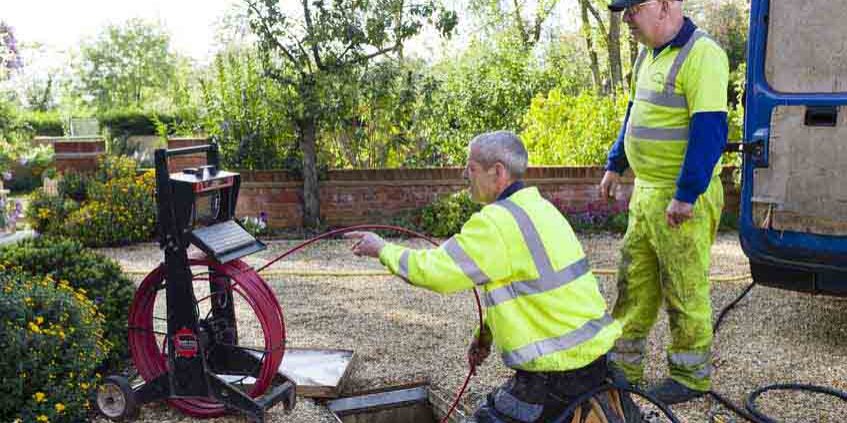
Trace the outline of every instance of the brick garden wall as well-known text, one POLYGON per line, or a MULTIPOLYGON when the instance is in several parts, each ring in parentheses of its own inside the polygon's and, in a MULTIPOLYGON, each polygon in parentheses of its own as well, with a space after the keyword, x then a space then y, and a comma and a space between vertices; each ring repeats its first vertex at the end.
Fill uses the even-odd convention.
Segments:
MULTIPOLYGON (((440 196, 459 191, 467 187, 461 176, 462 168, 430 168, 426 169, 388 169, 332 170, 320 181, 321 220, 330 227, 369 223, 383 223, 403 212, 423 207, 440 196)), ((298 227, 302 225, 302 182, 283 170, 241 171, 242 181, 237 210, 239 216, 257 215, 261 212, 267 213, 271 227, 298 227)), ((602 167, 533 167, 528 170, 526 181, 528 185, 538 186, 543 195, 563 210, 582 211, 590 207, 605 207, 608 203, 599 199, 598 186, 603 174, 602 167)), ((55 141, 57 167, 61 170, 91 170, 98 156, 103 153, 102 140, 55 141)), ((726 198, 725 210, 737 213, 739 193, 731 181, 731 169, 725 169, 723 176, 726 198)), ((184 167, 203 165, 205 161, 204 155, 179 156, 169 164, 172 172, 184 167)), ((627 175, 616 193, 617 207, 624 207, 632 191, 632 177, 627 175)), ((206 143, 204 139, 175 139, 169 141, 169 148, 185 147, 206 143)))

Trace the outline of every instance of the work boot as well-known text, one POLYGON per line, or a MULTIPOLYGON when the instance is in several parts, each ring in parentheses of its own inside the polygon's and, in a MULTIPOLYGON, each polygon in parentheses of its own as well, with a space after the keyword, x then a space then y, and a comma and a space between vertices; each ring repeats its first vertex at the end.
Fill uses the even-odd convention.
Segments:
POLYGON ((647 393, 651 395, 662 403, 670 405, 686 402, 702 396, 706 394, 706 392, 692 389, 670 378, 666 378, 661 384, 648 390, 647 393))

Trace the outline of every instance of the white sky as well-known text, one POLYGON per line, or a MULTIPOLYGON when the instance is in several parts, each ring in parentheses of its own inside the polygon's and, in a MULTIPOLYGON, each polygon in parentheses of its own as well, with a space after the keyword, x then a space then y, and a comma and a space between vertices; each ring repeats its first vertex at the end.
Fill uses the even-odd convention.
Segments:
POLYGON ((205 61, 214 44, 215 25, 235 0, 32 0, 0 0, 0 18, 14 28, 16 37, 20 43, 40 42, 59 50, 74 49, 82 39, 93 38, 109 24, 117 24, 135 17, 161 22, 171 36, 171 45, 174 50, 198 60, 205 61))

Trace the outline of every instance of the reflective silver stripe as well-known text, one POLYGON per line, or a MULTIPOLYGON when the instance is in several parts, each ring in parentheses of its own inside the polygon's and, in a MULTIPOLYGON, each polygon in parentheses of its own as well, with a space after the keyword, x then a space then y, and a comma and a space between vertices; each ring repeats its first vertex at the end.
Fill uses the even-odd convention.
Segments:
POLYGON ((705 35, 704 31, 697 29, 683 46, 677 55, 670 69, 666 80, 665 89, 665 93, 673 93, 675 89, 675 82, 678 76, 678 74, 684 62, 690 53, 694 45, 698 39, 705 35))
POLYGON ((506 366, 514 368, 542 356, 570 349, 580 344, 593 338, 603 329, 612 323, 614 319, 606 313, 602 318, 590 320, 580 327, 562 336, 542 340, 525 346, 510 352, 505 352, 501 355, 506 366))
POLYGON ((521 296, 537 294, 556 289, 562 287, 586 274, 590 271, 588 260, 584 258, 575 262, 561 270, 550 275, 543 275, 540 278, 528 281, 515 282, 488 292, 484 293, 486 304, 489 307, 496 305, 503 302, 515 299, 521 296))
POLYGON ((664 92, 658 92, 642 88, 639 88, 636 93, 636 100, 645 101, 656 105, 677 108, 687 109, 687 101, 685 96, 664 92))
POLYGON ((534 262, 536 268, 539 273, 539 279, 543 279, 548 275, 552 274, 553 270, 551 262, 542 243, 541 238, 535 226, 526 212, 511 200, 507 199, 496 203, 508 210, 516 221, 534 262))
POLYGON ((705 379, 710 377, 712 368, 711 364, 706 364, 706 365, 696 371, 692 374, 693 377, 697 379, 705 379))
POLYGON ((398 276, 399 276, 408 281, 409 279, 409 261, 410 251, 407 249, 402 252, 400 259, 398 271, 398 276))
POLYGON ((455 237, 450 237, 442 246, 447 253, 468 278, 472 280, 477 285, 483 285, 489 282, 490 278, 480 269, 476 263, 462 248, 455 239, 455 237))
POLYGON ((631 365, 639 366, 643 363, 644 354, 638 353, 631 353, 609 352, 609 358, 612 362, 623 363, 631 365))
POLYGON ((672 353, 668 355, 670 363, 675 365, 687 367, 691 367, 700 366, 708 362, 709 358, 709 353, 672 353))
POLYGON ((628 131, 630 136, 650 140, 673 141, 687 141, 689 132, 688 128, 656 128, 636 126, 630 126, 628 131))
POLYGON ((639 352, 639 353, 645 351, 646 347, 646 339, 622 339, 620 338, 615 341, 614 346, 614 351, 626 353, 639 352))

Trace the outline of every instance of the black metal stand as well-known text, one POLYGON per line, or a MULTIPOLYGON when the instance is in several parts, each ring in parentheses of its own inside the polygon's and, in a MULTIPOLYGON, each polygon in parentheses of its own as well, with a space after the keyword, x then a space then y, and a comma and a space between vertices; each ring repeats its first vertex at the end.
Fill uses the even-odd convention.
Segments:
MULTIPOLYGON (((159 149, 155 152, 156 184, 160 246, 164 252, 167 310, 167 353, 168 370, 160 376, 124 394, 124 403, 134 406, 163 399, 198 398, 212 399, 224 405, 226 409, 239 411, 255 422, 264 422, 266 409, 282 401, 287 411, 295 406, 295 384, 278 374, 274 381, 282 381, 256 400, 218 376, 220 374, 250 376, 261 364, 262 359, 237 346, 238 334, 231 280, 226 276, 209 269, 209 281, 211 293, 211 310, 207 318, 201 319, 198 313, 187 251, 192 240, 197 243, 190 230, 196 225, 208 225, 233 220, 241 175, 217 170, 219 162, 217 145, 212 145, 170 150, 159 149), (206 152, 208 166, 171 175, 168 169, 168 158, 173 156, 206 152)), ((219 251, 206 251, 216 258, 225 253, 230 258, 246 255, 265 246, 254 239, 250 244, 219 251)), ((112 410, 111 414, 104 412, 108 417, 117 419, 126 418, 138 410, 112 410)), ((215 246, 202 244, 203 251, 214 250, 215 246)), ((108 404, 122 404, 113 398, 104 400, 108 404)), ((116 383, 117 390, 125 390, 124 383, 116 383)))

